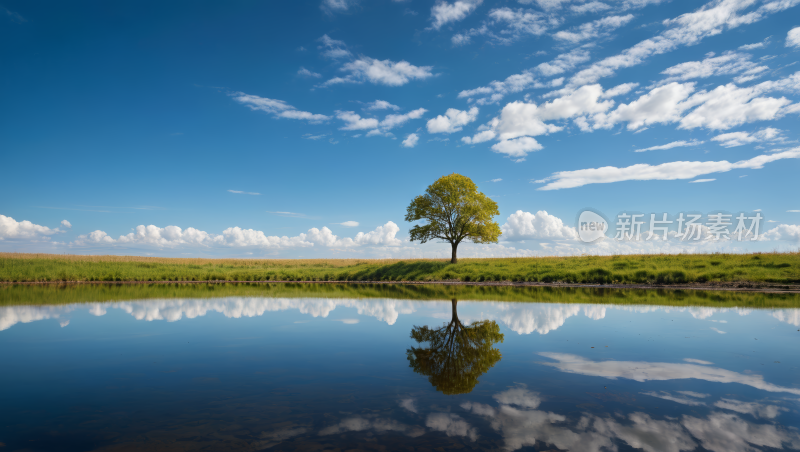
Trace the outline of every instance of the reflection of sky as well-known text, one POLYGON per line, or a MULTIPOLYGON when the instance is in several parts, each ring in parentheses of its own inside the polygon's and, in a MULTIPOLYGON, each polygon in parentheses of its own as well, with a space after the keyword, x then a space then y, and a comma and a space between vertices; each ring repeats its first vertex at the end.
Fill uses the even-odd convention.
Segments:
MULTIPOLYGON (((213 436, 222 431, 196 422, 209 417, 228 421, 250 441, 244 450, 260 450, 299 440, 339 446, 356 438, 375 440, 391 449, 396 440, 416 444, 437 439, 481 449, 490 439, 497 449, 516 450, 542 442, 562 450, 599 452, 628 447, 649 451, 705 450, 743 452, 767 448, 800 449, 800 435, 790 427, 799 425, 800 391, 796 378, 800 361, 796 348, 800 310, 531 303, 458 302, 458 313, 463 321, 491 319, 500 323, 506 339, 497 346, 503 357, 468 395, 446 396, 433 389, 427 379, 410 371, 405 354, 412 326, 440 324, 451 317, 451 303, 388 299, 234 298, 181 299, 40 306, 0 306, 0 362, 15 371, 0 373, 0 394, 0 439, 14 450, 36 435, 14 425, 16 421, 30 428, 53 429, 67 421, 118 432, 123 424, 144 429, 128 419, 128 413, 160 411, 150 407, 162 402, 161 411, 181 415, 175 438, 213 436), (117 421, 104 419, 117 412, 126 414, 117 421), (720 336, 711 326, 728 332, 720 336)), ((172 417, 147 424, 156 429, 175 422, 172 417)), ((125 441, 149 437, 136 430, 125 441)), ((234 443, 219 446, 218 450, 235 450, 234 443)), ((146 442, 131 448, 148 449, 146 442)))
MULTIPOLYGON (((171 322, 205 316, 210 312, 219 313, 229 318, 256 317, 272 312, 293 310, 312 317, 328 318, 337 308, 353 308, 361 315, 374 318, 389 325, 394 325, 400 316, 412 314, 424 307, 438 306, 434 312, 428 312, 428 316, 444 321, 450 318, 450 302, 423 302, 408 300, 382 299, 261 298, 232 298, 211 299, 176 299, 122 302, 100 302, 65 305, 35 306, 12 306, 0 307, 0 331, 5 330, 18 323, 26 323, 49 319, 61 319, 62 326, 67 326, 69 314, 78 309, 84 309, 96 316, 103 316, 110 309, 118 309, 129 314, 138 320, 165 320, 171 322)), ((688 313, 695 319, 725 324, 727 320, 712 319, 716 315, 731 313, 744 316, 754 313, 752 309, 699 307, 669 307, 645 305, 614 305, 521 303, 459 302, 459 316, 466 321, 485 319, 497 321, 518 334, 547 334, 563 326, 569 318, 582 315, 591 320, 604 320, 609 311, 623 311, 637 313, 688 313)), ((777 320, 800 327, 800 309, 759 310, 767 313, 777 320)), ((337 319, 346 323, 356 323, 358 319, 337 319)), ((716 326, 708 326, 712 331, 725 333, 716 326)))

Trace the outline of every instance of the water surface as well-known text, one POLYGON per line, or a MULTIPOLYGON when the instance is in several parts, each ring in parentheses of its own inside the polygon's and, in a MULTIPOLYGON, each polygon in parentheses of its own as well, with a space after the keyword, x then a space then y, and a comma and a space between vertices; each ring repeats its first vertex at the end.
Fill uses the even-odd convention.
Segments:
POLYGON ((800 450, 800 296, 741 293, 422 286, 176 285, 149 286, 0 286, 0 434, 1 450, 80 451, 91 450, 437 450, 708 451, 800 450))

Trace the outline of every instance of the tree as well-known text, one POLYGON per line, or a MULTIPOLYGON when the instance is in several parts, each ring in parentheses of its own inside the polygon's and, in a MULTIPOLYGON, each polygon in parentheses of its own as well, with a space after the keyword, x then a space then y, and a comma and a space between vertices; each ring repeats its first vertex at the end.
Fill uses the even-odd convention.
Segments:
POLYGON ((496 243, 501 233, 499 225, 491 219, 499 214, 497 203, 477 190, 477 186, 467 177, 454 173, 440 178, 428 187, 425 195, 417 196, 408 207, 405 220, 411 222, 427 219, 427 224, 414 226, 410 231, 412 241, 426 242, 433 239, 439 239, 449 242, 452 247, 451 263, 457 263, 457 247, 462 241, 467 240, 477 243, 496 243))
POLYGON ((429 381, 437 390, 448 395, 470 393, 478 382, 478 378, 496 364, 501 358, 501 352, 492 346, 504 340, 504 335, 499 332, 499 327, 496 322, 487 320, 479 321, 464 327, 457 315, 457 300, 452 299, 452 318, 449 323, 434 329, 424 326, 420 327, 416 326, 411 330, 411 338, 420 343, 426 342, 429 346, 425 348, 410 347, 407 351, 409 365, 415 372, 428 377, 429 381))

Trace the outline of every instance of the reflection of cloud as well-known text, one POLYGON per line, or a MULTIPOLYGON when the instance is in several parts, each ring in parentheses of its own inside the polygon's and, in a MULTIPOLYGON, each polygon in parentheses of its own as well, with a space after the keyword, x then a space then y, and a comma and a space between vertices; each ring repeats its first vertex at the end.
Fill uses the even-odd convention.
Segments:
POLYGON ((430 413, 426 421, 426 426, 434 430, 445 432, 447 436, 462 436, 467 437, 473 442, 477 440, 477 430, 471 426, 459 416, 451 413, 430 413))
MULTIPOLYGON (((527 406, 530 400, 540 401, 539 394, 529 391, 522 386, 494 395, 495 400, 501 401, 498 407, 468 401, 461 404, 461 408, 487 419, 493 428, 503 436, 506 450, 512 451, 527 446, 533 446, 539 441, 562 450, 587 452, 616 451, 618 446, 611 440, 618 440, 626 443, 632 448, 650 452, 676 452, 694 450, 699 444, 713 452, 749 452, 759 450, 751 446, 800 448, 800 435, 797 431, 770 425, 758 425, 747 422, 735 415, 713 412, 705 419, 683 416, 682 420, 671 418, 664 420, 653 419, 649 414, 634 412, 624 416, 607 417, 585 414, 576 422, 569 422, 565 416, 540 410, 516 408, 509 405, 527 406)), ((685 395, 704 399, 708 394, 681 391, 685 395)), ((729 401, 741 407, 750 405, 737 401, 729 401)))
POLYGON ((694 406, 705 405, 705 403, 699 401, 684 397, 674 396, 668 392, 662 391, 658 392, 654 391, 648 392, 642 392, 641 394, 659 398, 667 400, 686 405, 694 406))
MULTIPOLYGON (((296 309, 301 313, 324 318, 338 307, 355 308, 360 315, 368 315, 393 326, 401 314, 409 314, 416 311, 412 301, 385 299, 377 300, 298 298, 232 298, 150 300, 127 302, 88 303, 89 313, 96 316, 104 316, 109 308, 121 309, 131 315, 136 319, 149 321, 164 320, 171 322, 180 320, 184 317, 193 318, 205 316, 209 312, 218 312, 229 318, 256 317, 268 312, 292 310, 296 309)), ((0 307, 0 331, 7 329, 17 323, 26 323, 39 320, 57 318, 88 304, 81 304, 50 306, 16 306, 0 307)), ((357 323, 358 319, 338 319, 345 323, 357 323)))
POLYGON ((535 331, 541 334, 546 334, 558 328, 564 324, 567 318, 576 315, 580 312, 581 305, 550 305, 524 306, 509 304, 505 304, 499 307, 505 311, 496 316, 496 319, 507 325, 510 329, 520 334, 529 334, 535 331))
POLYGON ((270 448, 278 444, 283 441, 307 432, 307 428, 298 428, 277 430, 272 432, 263 432, 261 435, 262 441, 257 441, 251 445, 254 450, 260 450, 270 448))
MULTIPOLYGON (((696 398, 705 398, 710 396, 710 394, 699 393, 692 391, 676 391, 679 393, 688 396, 696 398)), ((709 363, 707 364, 711 364, 713 363, 709 363)))
POLYGON ((415 399, 411 398, 407 398, 409 399, 403 399, 398 402, 399 406, 409 411, 414 413, 418 413, 418 411, 415 405, 415 399))
POLYGON ((778 310, 772 313, 772 316, 780 321, 788 323, 795 326, 800 327, 800 309, 787 309, 785 310, 778 310))
POLYGON ((332 319, 335 321, 339 321, 345 324, 355 324, 359 323, 359 319, 332 319))
POLYGON ((420 427, 407 425, 391 419, 377 418, 371 419, 359 416, 354 416, 343 420, 337 424, 323 428, 318 435, 326 435, 337 434, 352 431, 363 431, 370 430, 376 433, 382 433, 391 431, 402 433, 411 437, 417 437, 425 434, 425 429, 420 427))
POLYGON ((772 419, 778 416, 781 411, 789 411, 785 408, 772 405, 768 405, 755 402, 744 402, 732 399, 723 398, 714 404, 716 407, 733 411, 745 414, 749 414, 757 418, 765 418, 772 419))
POLYGON ((640 361, 592 361, 576 355, 559 353, 550 353, 546 352, 539 355, 558 361, 554 363, 542 363, 565 372, 591 376, 597 376, 611 379, 624 378, 641 382, 650 381, 681 379, 687 379, 691 378, 722 383, 739 383, 770 392, 785 392, 800 395, 800 388, 788 388, 764 382, 763 377, 759 375, 746 375, 719 368, 691 364, 675 363, 655 363, 640 361))
POLYGON ((62 328, 63 328, 69 325, 70 321, 69 319, 62 319, 59 323, 62 328))
POLYGON ((593 426, 601 435, 608 437, 616 437, 628 443, 631 447, 649 452, 679 452, 683 450, 692 450, 696 449, 696 444, 679 423, 653 419, 645 413, 635 412, 628 415, 631 425, 624 425, 612 419, 595 418, 593 426))
POLYGON ((726 334, 726 332, 713 327, 710 327, 710 329, 720 334, 726 334))
POLYGON ((714 412, 706 419, 700 419, 689 416, 683 416, 681 423, 694 437, 698 439, 704 448, 714 452, 748 452, 756 450, 752 446, 765 446, 778 449, 782 449, 785 443, 792 449, 800 449, 800 435, 795 431, 789 431, 781 429, 773 425, 759 425, 745 421, 733 414, 714 412))
POLYGON ((690 358, 684 358, 683 360, 686 362, 704 365, 710 365, 715 364, 712 362, 690 358))

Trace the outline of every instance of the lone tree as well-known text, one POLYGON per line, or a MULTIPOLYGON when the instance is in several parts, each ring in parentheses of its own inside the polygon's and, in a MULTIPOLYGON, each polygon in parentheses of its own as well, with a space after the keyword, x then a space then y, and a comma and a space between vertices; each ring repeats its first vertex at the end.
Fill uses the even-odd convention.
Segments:
POLYGON ((420 344, 425 343, 429 346, 425 348, 412 347, 406 351, 409 365, 415 372, 428 377, 430 383, 439 391, 448 395, 468 393, 477 385, 479 377, 501 360, 501 352, 493 346, 498 342, 503 343, 504 337, 496 322, 488 320, 474 322, 469 325, 463 325, 457 316, 457 300, 452 299, 452 320, 438 328, 414 326, 410 337, 420 344))
POLYGON ((421 220, 428 220, 426 225, 416 225, 410 230, 411 240, 423 243, 433 239, 439 239, 449 242, 452 247, 451 263, 457 263, 457 247, 464 239, 477 243, 496 243, 501 233, 499 225, 491 219, 499 214, 497 203, 482 193, 477 191, 477 187, 470 178, 454 173, 440 178, 428 187, 425 195, 417 196, 408 207, 405 220, 411 222, 421 220))

